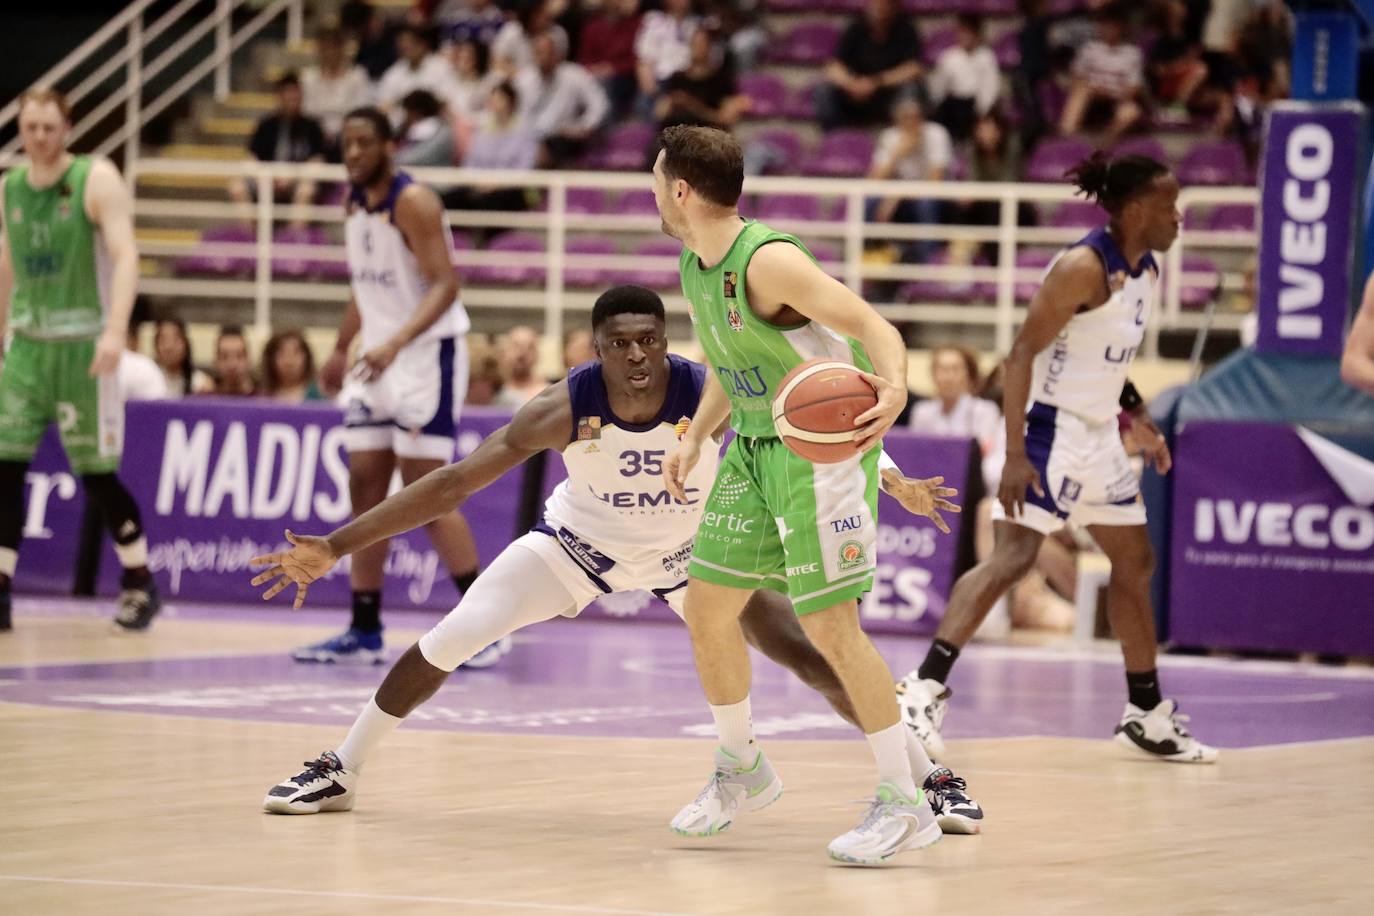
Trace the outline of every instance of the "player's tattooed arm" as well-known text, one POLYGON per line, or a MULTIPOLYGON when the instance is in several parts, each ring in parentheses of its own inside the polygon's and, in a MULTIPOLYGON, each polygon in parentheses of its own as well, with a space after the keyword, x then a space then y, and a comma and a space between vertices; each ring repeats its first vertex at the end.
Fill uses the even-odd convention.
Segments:
POLYGON ((262 596, 269 600, 294 582, 298 586, 294 607, 302 606, 308 585, 327 572, 343 556, 390 537, 421 526, 459 507, 468 498, 543 449, 563 450, 573 435, 572 407, 565 380, 551 385, 520 409, 509 423, 490 435, 466 458, 431 472, 352 521, 324 537, 297 535, 289 531, 285 532, 292 549, 252 559, 253 567, 269 567, 252 580, 254 586, 271 583, 262 596))
POLYGON ((1023 507, 1027 488, 1043 496, 1043 482, 1025 454, 1024 428, 1034 357, 1051 343, 1080 309, 1095 307, 1106 301, 1108 291, 1098 254, 1086 246, 1070 250, 1057 260, 1033 298, 1023 325, 1004 364, 1004 411, 1007 447, 1007 457, 997 495, 1008 517, 1018 517, 1023 507))

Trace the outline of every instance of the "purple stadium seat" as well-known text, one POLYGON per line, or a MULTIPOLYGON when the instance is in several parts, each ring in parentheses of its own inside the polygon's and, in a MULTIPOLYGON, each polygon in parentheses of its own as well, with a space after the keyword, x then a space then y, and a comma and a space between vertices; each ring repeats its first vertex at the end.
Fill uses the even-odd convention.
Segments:
MULTIPOLYGON (((904 284, 898 294, 899 300, 910 302, 927 302, 931 301, 956 302, 969 302, 977 300, 990 300, 996 297, 996 284, 983 281, 971 282, 959 282, 932 279, 912 281, 904 284)), ((928 263, 933 266, 949 265, 948 249, 937 252, 928 263)), ((970 266, 987 266, 979 259, 975 259, 970 266)))
POLYGON ((765 170, 765 174, 795 174, 800 166, 803 156, 803 146, 801 138, 787 129, 761 130, 753 136, 752 144, 766 144, 779 154, 782 160, 765 170))
POLYGON ((1113 156, 1136 155, 1142 155, 1153 159, 1167 166, 1170 162, 1170 158, 1162 144, 1152 137, 1144 136, 1136 136, 1123 139, 1110 151, 1113 156))
POLYGON ((566 196, 566 209, 567 213, 588 214, 601 214, 607 212, 607 202, 605 192, 599 188, 586 188, 576 187, 567 189, 566 196))
POLYGON ((803 174, 828 177, 858 177, 866 174, 871 165, 874 149, 874 143, 867 133, 861 130, 846 129, 834 131, 825 135, 815 151, 806 161, 802 169, 803 174))
POLYGON ((569 257, 564 273, 565 282, 571 286, 587 288, 607 285, 610 281, 611 270, 599 267, 573 266, 576 255, 613 255, 618 253, 615 244, 608 239, 595 237, 569 240, 566 246, 566 252, 569 257))
POLYGON ((615 211, 623 215, 645 215, 656 216, 658 212, 656 202, 652 191, 648 189, 638 189, 622 192, 615 211))
POLYGON ((317 258, 307 250, 294 250, 287 253, 282 252, 274 246, 292 246, 299 249, 309 246, 322 246, 329 243, 322 229, 315 227, 285 227, 275 232, 272 267, 273 275, 288 279, 302 279, 317 272, 317 258))
POLYGON ((1074 138, 1051 137, 1039 143, 1026 164, 1025 177, 1027 181, 1059 183, 1064 181, 1064 173, 1091 154, 1093 148, 1084 141, 1074 138))
POLYGON ((1047 79, 1041 81, 1034 91, 1040 111, 1048 123, 1057 124, 1060 119, 1067 100, 1067 91, 1054 80, 1047 79))
MULTIPOLYGON (((1037 271, 1038 275, 1043 275, 1045 269, 1056 255, 1056 251, 1029 249, 1019 252, 1016 258, 1016 265, 1018 269, 1029 269, 1037 271)), ((1018 279, 1015 284, 1015 297, 1018 302, 1028 303, 1042 284, 1039 276, 1034 281, 1018 279)))
POLYGON ((1206 221, 1206 228, 1213 231, 1254 231, 1258 229, 1255 209, 1252 205, 1244 204, 1224 204, 1216 207, 1209 215, 1206 221))
POLYGON ((822 9, 830 9, 832 0, 767 0, 767 11, 774 13, 812 13, 822 9))
POLYGON ((834 13, 849 14, 855 14, 863 12, 868 4, 868 0, 804 0, 807 4, 807 11, 814 11, 822 8, 827 11, 834 13))
POLYGON ((1183 275, 1180 286, 1180 306, 1184 309, 1196 310, 1204 308, 1214 297, 1221 280, 1220 274, 1213 260, 1203 256, 1185 254, 1182 260, 1183 275))
POLYGON ((1180 162, 1177 173, 1182 185, 1238 185, 1250 183, 1250 174, 1243 150, 1239 145, 1228 141, 1205 141, 1194 146, 1180 162))
POLYGON ((1083 200, 1072 200, 1064 203, 1057 209, 1048 221, 1050 227, 1080 229, 1085 233, 1092 229, 1105 224, 1107 220, 1106 212, 1094 203, 1083 200))
MULTIPOLYGON (((670 290, 679 287, 680 279, 678 268, 674 267, 644 267, 622 272, 618 282, 635 284, 658 290, 670 290)), ((649 241, 637 247, 634 252, 635 257, 650 257, 661 259, 671 257, 675 263, 681 254, 682 248, 681 243, 668 239, 658 239, 649 241)))
POLYGON ((782 113, 782 117, 808 121, 814 121, 816 117, 815 94, 818 83, 813 83, 796 89, 785 97, 782 113))
MULTIPOLYGON (((543 282, 546 275, 545 267, 540 265, 482 264, 469 269, 468 274, 474 282, 489 285, 516 286, 543 282)), ((497 237, 487 248, 488 253, 528 253, 544 251, 545 245, 541 236, 532 233, 510 232, 497 237)))
POLYGON ((1018 11, 1018 0, 961 0, 958 11, 978 12, 985 16, 1008 16, 1015 15, 1018 11))
POLYGON ((750 116, 757 118, 772 118, 781 117, 786 107, 788 91, 784 82, 775 75, 764 73, 749 73, 740 77, 738 86, 740 93, 749 98, 751 103, 750 116))
POLYGON ((773 51, 773 59, 779 62, 801 65, 813 65, 822 63, 831 57, 835 50, 840 36, 840 27, 827 21, 806 21, 799 24, 777 41, 773 51))
POLYGON ((934 65, 944 51, 955 46, 958 41, 957 31, 952 26, 938 29, 929 30, 925 35, 923 43, 924 58, 927 64, 934 65))
POLYGON ((774 195, 760 195, 755 210, 757 218, 766 222, 777 220, 817 221, 823 218, 820 200, 815 195, 774 195))
POLYGON ((655 135, 655 127, 641 122, 629 122, 617 126, 608 133, 598 148, 585 158, 585 165, 589 168, 622 171, 642 171, 647 150, 655 135))
POLYGON ((177 260, 175 268, 177 273, 188 275, 245 276, 254 273, 256 261, 250 251, 230 255, 206 250, 208 245, 218 243, 234 243, 252 246, 256 237, 253 229, 237 224, 226 224, 208 229, 201 235, 201 245, 192 253, 177 260))
POLYGON ((991 45, 1001 70, 1013 70, 1020 65, 1019 30, 1011 30, 1004 34, 991 45))

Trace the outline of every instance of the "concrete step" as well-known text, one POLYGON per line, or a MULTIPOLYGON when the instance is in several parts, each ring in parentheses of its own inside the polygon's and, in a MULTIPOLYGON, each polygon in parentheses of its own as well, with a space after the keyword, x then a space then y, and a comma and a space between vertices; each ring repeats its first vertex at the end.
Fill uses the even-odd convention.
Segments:
POLYGON ((156 154, 160 158, 200 160, 233 161, 241 161, 250 159, 251 155, 247 149, 239 145, 203 143, 173 143, 161 148, 156 154))

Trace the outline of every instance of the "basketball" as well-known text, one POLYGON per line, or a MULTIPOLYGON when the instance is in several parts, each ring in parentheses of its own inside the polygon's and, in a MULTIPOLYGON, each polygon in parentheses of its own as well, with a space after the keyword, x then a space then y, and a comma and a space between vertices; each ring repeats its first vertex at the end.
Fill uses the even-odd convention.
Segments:
POLYGON ((853 440, 856 418, 877 404, 877 396, 873 388, 853 365, 826 358, 817 358, 802 363, 794 368, 782 379, 773 403, 773 421, 780 439, 794 453, 814 463, 826 464, 841 462, 860 453, 853 440))

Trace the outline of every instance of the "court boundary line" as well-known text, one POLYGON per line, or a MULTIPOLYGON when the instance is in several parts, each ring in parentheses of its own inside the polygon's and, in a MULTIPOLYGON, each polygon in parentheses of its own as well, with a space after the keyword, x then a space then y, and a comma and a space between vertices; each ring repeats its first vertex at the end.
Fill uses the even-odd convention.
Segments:
POLYGON ((559 904, 436 896, 391 894, 347 891, 324 891, 244 885, 225 885, 107 879, 88 879, 8 874, 0 873, 0 880, 7 881, 81 886, 137 888, 311 897, 390 902, 429 903, 560 912, 610 914, 614 916, 690 916, 684 913, 669 911, 632 909, 572 904, 559 904))

